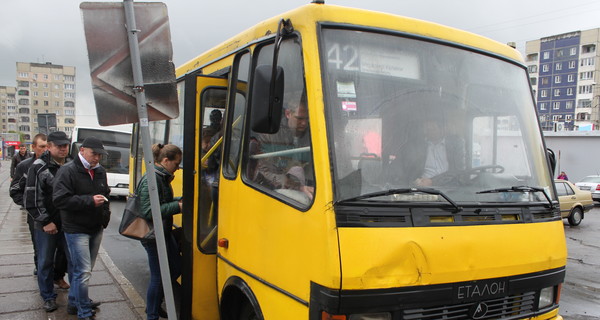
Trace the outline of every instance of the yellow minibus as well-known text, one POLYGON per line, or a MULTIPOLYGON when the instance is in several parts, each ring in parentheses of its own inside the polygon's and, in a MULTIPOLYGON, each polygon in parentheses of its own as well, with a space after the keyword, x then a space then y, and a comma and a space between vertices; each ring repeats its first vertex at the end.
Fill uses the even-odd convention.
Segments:
POLYGON ((182 169, 173 183, 177 193, 184 196, 184 208, 179 223, 183 228, 182 251, 184 263, 181 284, 181 318, 237 320, 263 319, 358 320, 439 319, 562 319, 558 312, 561 284, 564 280, 567 251, 552 175, 552 166, 541 134, 526 66, 515 48, 474 34, 433 23, 377 12, 330 5, 317 1, 259 23, 177 68, 180 117, 150 124, 153 142, 174 143, 183 149, 182 169))

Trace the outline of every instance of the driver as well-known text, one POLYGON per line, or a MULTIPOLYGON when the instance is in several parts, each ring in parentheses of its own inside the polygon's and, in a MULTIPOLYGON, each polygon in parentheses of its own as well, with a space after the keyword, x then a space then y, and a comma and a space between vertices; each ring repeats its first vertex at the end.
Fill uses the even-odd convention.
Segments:
POLYGON ((420 128, 421 134, 406 145, 391 165, 392 169, 401 172, 409 185, 415 185, 421 187, 427 187, 436 184, 435 178, 446 172, 450 172, 464 169, 464 144, 461 139, 456 136, 446 134, 443 117, 439 116, 433 115, 423 121, 420 128))
POLYGON ((464 149, 458 138, 454 136, 450 136, 446 137, 444 122, 440 117, 436 117, 426 119, 423 125, 425 139, 425 143, 421 148, 422 158, 424 165, 419 178, 414 180, 414 184, 418 186, 431 186, 433 183, 433 178, 448 171, 454 171, 464 169, 464 149))

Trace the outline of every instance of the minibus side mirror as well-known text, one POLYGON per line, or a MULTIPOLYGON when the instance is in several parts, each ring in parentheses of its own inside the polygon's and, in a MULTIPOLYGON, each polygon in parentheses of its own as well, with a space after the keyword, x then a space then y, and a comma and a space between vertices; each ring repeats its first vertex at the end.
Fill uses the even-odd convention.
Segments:
POLYGON ((276 133, 279 129, 281 121, 283 105, 284 83, 284 69, 278 65, 275 73, 271 65, 260 65, 255 68, 252 86, 251 123, 251 127, 254 132, 271 134, 276 133), (270 83, 273 72, 275 75, 274 84, 270 83), (271 92, 271 87, 274 90, 271 92))
POLYGON ((556 158, 555 154, 553 150, 549 148, 547 148, 547 155, 551 171, 552 177, 556 176, 555 175, 556 165, 556 158))

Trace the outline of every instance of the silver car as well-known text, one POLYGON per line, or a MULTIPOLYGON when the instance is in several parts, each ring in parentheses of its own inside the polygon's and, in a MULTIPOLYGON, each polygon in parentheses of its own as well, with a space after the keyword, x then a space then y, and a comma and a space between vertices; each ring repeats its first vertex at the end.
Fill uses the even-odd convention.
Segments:
POLYGON ((592 193, 592 199, 595 201, 600 201, 600 175, 589 175, 591 176, 587 176, 579 182, 575 183, 575 184, 580 190, 589 191, 592 193))

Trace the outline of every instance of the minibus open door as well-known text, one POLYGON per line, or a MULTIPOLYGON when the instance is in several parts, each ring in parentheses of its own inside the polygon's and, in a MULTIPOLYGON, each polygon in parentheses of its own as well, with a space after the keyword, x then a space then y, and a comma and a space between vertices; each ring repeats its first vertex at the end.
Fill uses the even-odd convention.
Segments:
POLYGON ((215 135, 210 150, 203 149, 203 136, 209 128, 209 115, 217 110, 224 116, 226 102, 228 81, 226 75, 218 77, 190 74, 185 77, 184 98, 184 155, 182 163, 184 168, 194 168, 194 174, 186 174, 183 178, 183 192, 184 202, 182 222, 184 237, 182 248, 183 254, 182 282, 181 319, 191 319, 193 314, 202 314, 203 319, 219 319, 216 257, 217 247, 217 206, 213 198, 218 197, 218 185, 206 178, 215 172, 208 172, 206 165, 211 157, 220 159, 220 146, 222 139, 218 139, 219 131, 215 135))

